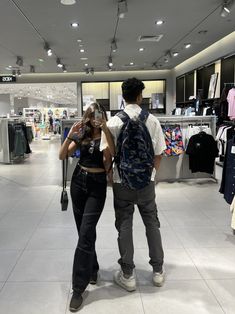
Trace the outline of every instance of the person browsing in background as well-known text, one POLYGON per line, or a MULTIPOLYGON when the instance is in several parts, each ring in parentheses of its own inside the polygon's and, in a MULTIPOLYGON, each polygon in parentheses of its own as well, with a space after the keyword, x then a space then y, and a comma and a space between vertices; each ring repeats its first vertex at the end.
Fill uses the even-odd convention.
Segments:
POLYGON ((112 151, 107 147, 101 151, 99 150, 102 130, 111 150, 113 145, 112 138, 106 124, 107 117, 104 108, 97 103, 93 103, 88 108, 84 114, 82 120, 74 123, 67 137, 60 148, 59 157, 62 160, 73 154, 75 150, 80 149, 80 159, 75 169, 72 177, 70 190, 74 216, 79 237, 77 246, 75 252, 73 266, 72 282, 73 294, 70 303, 70 311, 75 312, 79 309, 83 301, 82 295, 89 283, 96 284, 99 267, 95 248, 96 234, 96 226, 104 207, 106 196, 107 181, 106 180, 106 173, 110 168, 112 151))
MULTIPOLYGON (((142 92, 145 87, 142 81, 135 78, 131 78, 123 82, 122 87, 122 94, 126 104, 125 110, 120 112, 109 120, 107 125, 113 137, 116 151, 113 172, 113 184, 115 219, 115 225, 118 232, 118 243, 120 255, 118 262, 122 268, 114 274, 114 282, 128 291, 134 291, 136 288, 136 279, 133 271, 135 266, 133 260, 134 252, 132 227, 133 223, 134 205, 138 206, 145 227, 149 250, 150 264, 153 269, 153 274, 152 278, 154 286, 162 286, 164 279, 164 274, 163 265, 164 255, 160 231, 160 225, 155 198, 155 184, 154 179, 156 171, 160 167, 161 155, 166 147, 163 133, 159 122, 156 117, 141 110, 142 92)), ((102 134, 100 149, 105 149, 108 145, 105 134, 102 134)))

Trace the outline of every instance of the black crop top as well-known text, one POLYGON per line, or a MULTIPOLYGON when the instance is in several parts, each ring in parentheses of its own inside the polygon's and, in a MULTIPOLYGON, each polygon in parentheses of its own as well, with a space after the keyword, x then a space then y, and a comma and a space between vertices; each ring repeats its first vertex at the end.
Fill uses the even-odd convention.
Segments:
POLYGON ((87 144, 81 144, 80 147, 80 159, 79 164, 82 166, 89 168, 104 168, 103 159, 103 152, 99 150, 100 142, 101 139, 95 139, 97 140, 93 140, 87 144))

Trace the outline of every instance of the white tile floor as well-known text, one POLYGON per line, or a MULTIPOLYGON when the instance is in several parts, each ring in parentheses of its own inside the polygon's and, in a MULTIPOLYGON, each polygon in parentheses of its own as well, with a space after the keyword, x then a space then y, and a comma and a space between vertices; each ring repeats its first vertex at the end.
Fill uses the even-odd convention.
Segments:
MULTIPOLYGON (((112 203, 112 192, 110 187, 104 211, 98 225, 97 249, 101 270, 101 280, 97 286, 88 288, 84 295, 85 301, 80 313, 113 314, 151 314, 155 313, 168 314, 235 313, 235 239, 230 228, 230 209, 218 192, 219 185, 212 182, 198 183, 192 181, 181 183, 159 183, 156 188, 162 236, 165 252, 165 265, 167 277, 164 287, 160 288, 153 287, 151 283, 151 268, 148 262, 148 253, 144 229, 140 216, 136 213, 134 223, 135 258, 138 290, 131 294, 124 291, 112 282, 113 271, 118 269, 117 233, 114 227, 114 215, 112 203)), ((59 204, 61 172, 61 166, 58 157, 59 140, 32 143, 33 154, 25 162, 12 165, 0 165, 0 314, 69 314, 68 305, 70 297, 72 263, 77 237, 70 201, 68 212, 61 212, 59 204)))

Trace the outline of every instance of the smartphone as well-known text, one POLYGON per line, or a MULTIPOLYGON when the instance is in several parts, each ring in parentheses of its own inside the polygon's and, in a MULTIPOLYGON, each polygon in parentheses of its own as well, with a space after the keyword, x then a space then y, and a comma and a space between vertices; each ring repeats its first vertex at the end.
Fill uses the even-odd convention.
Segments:
POLYGON ((100 112, 97 108, 96 110, 95 108, 94 115, 95 120, 101 120, 103 116, 101 110, 100 112))

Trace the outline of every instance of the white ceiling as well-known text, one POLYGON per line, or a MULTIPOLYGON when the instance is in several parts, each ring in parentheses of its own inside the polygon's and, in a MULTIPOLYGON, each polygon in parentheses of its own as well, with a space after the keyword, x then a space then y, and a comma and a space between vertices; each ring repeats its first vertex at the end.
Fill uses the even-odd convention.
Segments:
MULTIPOLYGON (((22 56, 24 60, 24 65, 21 69, 23 73, 28 73, 30 65, 34 65, 37 73, 61 73, 61 69, 56 66, 56 56, 65 64, 69 72, 79 72, 84 70, 86 62, 97 71, 106 71, 110 49, 110 44, 113 37, 117 20, 117 0, 77 0, 77 4, 70 6, 61 5, 60 0, 0 0, 0 73, 11 73, 5 69, 10 65, 15 67, 16 56, 22 56), (49 58, 43 48, 44 40, 48 42, 56 55, 49 58), (77 39, 81 39, 85 53, 80 53, 77 39), (78 21, 79 29, 71 29, 70 22, 78 21), (88 61, 82 61, 80 57, 87 57, 88 61), (38 62, 39 57, 45 62, 38 62)), ((125 18, 119 20, 116 35, 118 50, 113 55, 114 68, 119 71, 134 69, 142 70, 154 69, 153 64, 157 62, 163 69, 172 68, 233 31, 235 27, 235 8, 227 18, 222 18, 220 14, 222 0, 127 0, 128 6, 128 11, 125 18), (160 35, 164 37, 158 42, 139 43, 137 38, 141 35, 160 35), (168 50, 176 51, 180 53, 178 57, 172 58, 168 64, 164 63, 163 58, 168 50), (160 18, 166 22, 160 27, 156 27, 155 21, 160 18), (184 48, 184 43, 192 42, 192 46, 189 50, 184 48), (202 30, 208 30, 204 36, 198 33, 202 30), (138 50, 141 46, 146 49, 141 54, 138 50), (127 66, 130 62, 134 62, 134 67, 127 66)))

